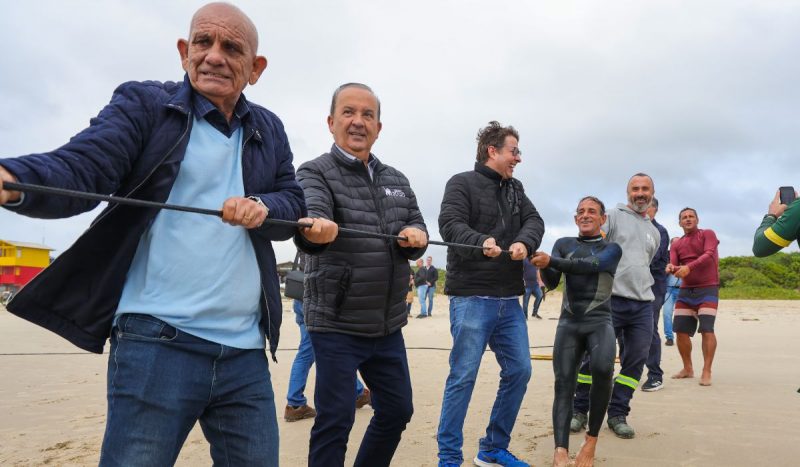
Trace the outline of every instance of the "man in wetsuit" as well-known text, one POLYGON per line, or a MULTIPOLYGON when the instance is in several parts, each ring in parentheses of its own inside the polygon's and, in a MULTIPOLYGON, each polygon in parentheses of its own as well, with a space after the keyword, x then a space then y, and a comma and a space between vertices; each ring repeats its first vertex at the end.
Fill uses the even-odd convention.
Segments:
POLYGON ((673 328, 677 336, 677 344, 683 364, 683 369, 671 378, 677 379, 690 378, 694 376, 691 354, 692 348, 691 339, 698 330, 702 336, 702 349, 704 364, 699 385, 704 386, 711 386, 711 369, 717 345, 714 325, 717 312, 719 291, 719 269, 718 240, 713 230, 697 228, 699 219, 695 210, 687 207, 679 212, 679 223, 686 234, 673 243, 670 253, 670 263, 666 268, 666 272, 682 280, 674 312, 673 328))
MULTIPOLYGON (((649 267, 660 245, 660 234, 647 215, 647 210, 655 193, 653 181, 649 175, 638 173, 630 178, 627 187, 628 204, 619 204, 608 212, 607 221, 603 227, 607 240, 618 243, 623 252, 613 286, 611 302, 612 320, 618 342, 621 365, 620 371, 616 378, 608 411, 608 426, 619 438, 630 439, 635 436, 635 430, 626 422, 630 411, 630 401, 638 385, 649 351, 653 329, 653 316, 651 302, 655 299, 651 287, 654 282, 649 267)), ((592 382, 590 366, 585 362, 580 371, 574 406, 574 415, 570 430, 577 432, 586 424, 589 407, 589 386, 592 382)))
POLYGON ((555 443, 553 466, 566 466, 569 461, 568 449, 573 398, 575 392, 578 365, 584 352, 590 352, 593 383, 590 391, 591 407, 585 441, 576 459, 576 466, 592 466, 598 436, 610 398, 616 349, 614 329, 612 325, 610 302, 614 275, 623 251, 616 243, 604 241, 600 233, 601 226, 607 219, 604 204, 595 197, 587 196, 580 201, 576 211, 575 222, 579 229, 579 237, 565 237, 558 240, 553 247, 552 256, 537 251, 531 262, 539 268, 545 285, 550 289, 557 287, 563 272, 566 282, 559 322, 556 333, 553 355, 553 368, 555 376, 555 397, 553 407, 553 420, 555 443))

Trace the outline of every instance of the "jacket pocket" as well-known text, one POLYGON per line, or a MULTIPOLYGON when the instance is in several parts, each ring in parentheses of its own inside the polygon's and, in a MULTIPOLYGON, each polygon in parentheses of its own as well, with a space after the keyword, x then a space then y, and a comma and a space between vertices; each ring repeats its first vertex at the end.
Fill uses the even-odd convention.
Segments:
POLYGON ((352 274, 350 266, 346 266, 343 271, 342 275, 339 280, 334 303, 335 311, 337 315, 341 313, 341 307, 347 297, 347 294, 350 288, 351 282, 351 276, 352 274))

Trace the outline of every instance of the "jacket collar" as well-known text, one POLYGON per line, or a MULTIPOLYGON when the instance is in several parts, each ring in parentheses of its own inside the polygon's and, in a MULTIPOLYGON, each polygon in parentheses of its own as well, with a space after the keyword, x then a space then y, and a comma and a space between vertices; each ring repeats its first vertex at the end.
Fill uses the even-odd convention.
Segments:
POLYGON ((474 168, 475 171, 485 176, 490 179, 502 184, 504 180, 500 174, 482 163, 476 161, 474 168))
MULTIPOLYGON (((186 73, 183 80, 176 93, 166 102, 165 106, 176 110, 186 115, 192 112, 192 103, 193 89, 186 73)), ((245 142, 252 138, 260 142, 262 141, 262 132, 267 131, 254 126, 255 118, 245 118, 242 123, 244 139, 245 142)), ((249 103, 242 93, 240 100, 237 104, 237 108, 246 108, 248 113, 252 113, 249 103)))
MULTIPOLYGON (((352 159, 343 153, 335 143, 334 143, 331 148, 330 152, 338 163, 352 170, 357 170, 362 167, 366 168, 361 160, 357 159, 352 159)), ((382 166, 382 164, 374 154, 370 152, 369 159, 369 164, 372 165, 373 173, 378 171, 382 166)))
POLYGON ((191 104, 192 98, 192 88, 187 74, 185 74, 183 81, 178 90, 165 105, 170 108, 177 110, 185 114, 190 113, 192 108, 191 104))

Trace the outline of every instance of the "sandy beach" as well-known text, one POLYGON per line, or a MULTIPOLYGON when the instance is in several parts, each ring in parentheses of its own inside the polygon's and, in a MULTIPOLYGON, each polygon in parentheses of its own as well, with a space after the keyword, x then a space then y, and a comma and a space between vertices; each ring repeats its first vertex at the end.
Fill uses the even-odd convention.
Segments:
MULTIPOLYGON (((634 440, 619 440, 604 426, 601 432, 596 466, 800 466, 800 393, 800 301, 722 301, 716 327, 719 343, 712 387, 699 387, 698 379, 666 380, 662 391, 635 394, 629 423, 638 431, 634 440)), ((55 465, 97 465, 106 409, 105 376, 107 355, 87 354, 60 338, 0 309, 0 466, 55 465)), ((451 343, 446 297, 437 296, 432 319, 411 319, 404 331, 414 389, 415 413, 393 460, 396 466, 436 466, 436 432, 451 343)), ((551 464, 553 444, 551 421, 553 382, 551 361, 534 359, 534 373, 513 433, 511 451, 537 467, 551 464)), ((311 420, 288 423, 282 420, 288 376, 298 341, 298 330, 286 302, 278 362, 270 366, 279 420, 281 464, 287 466, 305 465, 311 420)), ((465 426, 464 465, 470 465, 485 427, 497 387, 499 368, 492 353, 486 351, 465 426)), ((545 319, 528 321, 530 341, 533 354, 550 356, 561 296, 550 294, 540 310, 545 319)), ((186 442, 176 465, 184 466, 211 465, 207 444, 197 426, 186 442)), ((357 411, 346 462, 350 466, 371 414, 370 406, 357 411)), ((668 376, 681 368, 677 347, 664 347, 662 366, 668 376)), ((699 336, 695 338, 695 364, 698 375, 701 364, 699 336)), ((583 434, 571 436, 571 454, 579 447, 583 434)), ((308 388, 314 388, 313 369, 308 388)))

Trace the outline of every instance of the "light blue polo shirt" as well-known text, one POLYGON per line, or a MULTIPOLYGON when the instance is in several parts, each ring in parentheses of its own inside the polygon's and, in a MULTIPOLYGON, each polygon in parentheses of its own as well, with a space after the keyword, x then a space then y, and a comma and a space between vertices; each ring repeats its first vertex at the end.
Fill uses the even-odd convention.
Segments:
MULTIPOLYGON (((262 292, 260 274, 252 243, 245 228, 226 224, 216 217, 162 209, 142 235, 127 277, 116 314, 137 313, 152 315, 189 334, 224 345, 244 349, 264 348, 265 340, 259 325, 262 292)), ((185 156, 167 203, 215 209, 219 209, 227 197, 244 195, 242 171, 242 131, 241 126, 228 138, 205 120, 195 118, 185 156)))

